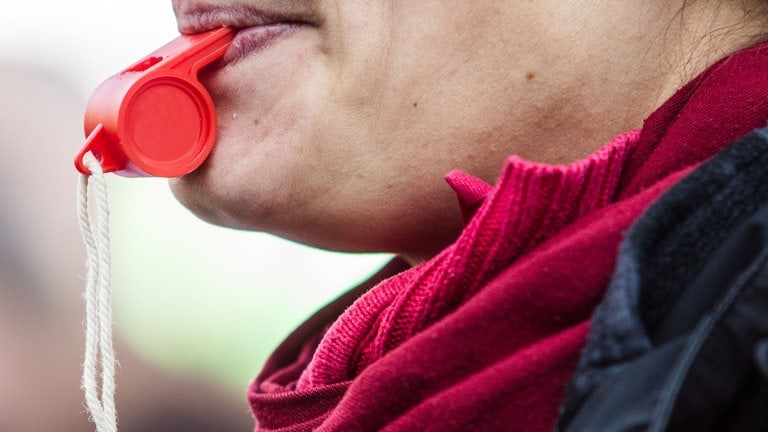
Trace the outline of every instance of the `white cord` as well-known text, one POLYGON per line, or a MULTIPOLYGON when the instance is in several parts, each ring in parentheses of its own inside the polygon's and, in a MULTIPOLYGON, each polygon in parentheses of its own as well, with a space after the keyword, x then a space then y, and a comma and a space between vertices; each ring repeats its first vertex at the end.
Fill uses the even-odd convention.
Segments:
POLYGON ((89 153, 84 156, 84 164, 91 171, 91 176, 80 175, 78 192, 78 212, 80 227, 87 254, 87 269, 85 299, 86 308, 85 331, 86 336, 82 383, 87 408, 96 427, 97 432, 117 432, 117 417, 114 399, 115 389, 115 357, 112 341, 111 268, 110 257, 109 214, 107 191, 104 174, 98 161, 89 153), (89 179, 93 187, 95 216, 89 206, 89 179), (98 369, 101 373, 100 379, 101 391, 99 395, 98 369))

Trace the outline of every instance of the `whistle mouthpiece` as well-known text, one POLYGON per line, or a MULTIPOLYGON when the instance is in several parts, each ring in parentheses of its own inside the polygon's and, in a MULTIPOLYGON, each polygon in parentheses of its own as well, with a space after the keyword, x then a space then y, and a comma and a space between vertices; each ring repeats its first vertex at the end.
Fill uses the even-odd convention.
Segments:
POLYGON ((79 172, 90 176, 90 172, 83 162, 84 155, 90 151, 99 160, 104 172, 113 172, 126 176, 143 176, 176 177, 190 173, 201 165, 210 153, 215 142, 216 128, 216 111, 210 96, 197 77, 199 71, 223 55, 237 32, 233 29, 222 28, 194 35, 182 35, 104 82, 95 90, 88 103, 85 115, 86 142, 75 158, 75 166, 79 172))

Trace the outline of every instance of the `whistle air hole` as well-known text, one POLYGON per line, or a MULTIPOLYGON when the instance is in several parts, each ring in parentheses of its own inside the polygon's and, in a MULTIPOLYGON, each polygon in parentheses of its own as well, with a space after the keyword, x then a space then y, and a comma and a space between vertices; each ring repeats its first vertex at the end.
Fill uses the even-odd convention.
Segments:
POLYGON ((153 56, 148 58, 125 70, 125 72, 141 72, 145 71, 154 65, 158 63, 163 60, 163 57, 157 56, 153 56))

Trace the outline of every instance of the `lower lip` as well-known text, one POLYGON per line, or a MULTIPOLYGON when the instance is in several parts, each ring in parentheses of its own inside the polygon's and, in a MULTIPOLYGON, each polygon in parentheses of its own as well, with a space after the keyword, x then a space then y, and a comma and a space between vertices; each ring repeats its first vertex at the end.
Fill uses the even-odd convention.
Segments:
POLYGON ((253 53, 263 50, 275 42, 296 32, 300 25, 293 23, 278 23, 246 28, 239 31, 225 52, 220 61, 225 64, 236 62, 253 53))

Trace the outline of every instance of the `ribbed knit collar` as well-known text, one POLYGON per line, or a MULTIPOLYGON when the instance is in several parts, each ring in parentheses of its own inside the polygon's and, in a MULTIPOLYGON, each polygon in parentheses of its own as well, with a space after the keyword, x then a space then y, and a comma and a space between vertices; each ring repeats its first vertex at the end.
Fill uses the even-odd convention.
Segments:
POLYGON ((529 162, 513 156, 508 159, 497 184, 493 187, 470 175, 455 171, 445 178, 457 194, 467 225, 457 241, 433 259, 383 282, 356 301, 328 331, 296 387, 302 389, 342 382, 351 379, 373 362, 412 336, 446 315, 480 290, 483 285, 522 255, 577 219, 614 201, 625 160, 639 138, 639 132, 633 131, 620 136, 588 157, 566 166, 558 166, 529 162))

